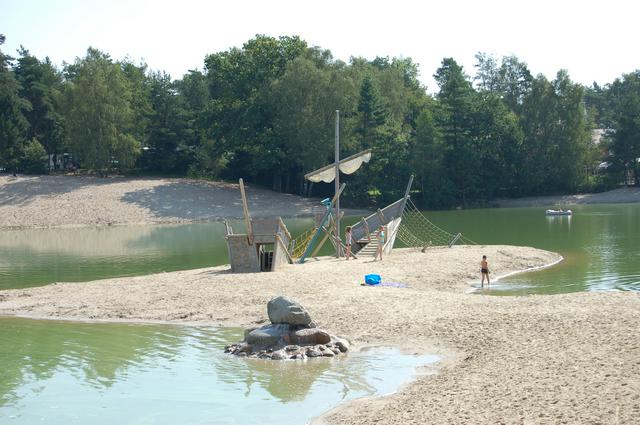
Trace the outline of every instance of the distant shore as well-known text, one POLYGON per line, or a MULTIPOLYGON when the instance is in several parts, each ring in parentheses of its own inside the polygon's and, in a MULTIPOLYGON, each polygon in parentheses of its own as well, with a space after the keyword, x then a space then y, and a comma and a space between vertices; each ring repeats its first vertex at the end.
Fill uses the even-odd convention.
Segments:
MULTIPOLYGON (((0 229, 44 228, 176 223, 182 223, 242 218, 242 209, 238 184, 175 178, 101 178, 86 176, 0 176, 0 229)), ((319 199, 309 199, 289 194, 279 193, 247 185, 247 194, 251 217, 280 216, 284 218, 310 216, 323 209, 319 199)), ((501 207, 561 206, 579 204, 640 202, 640 188, 622 188, 611 191, 593 194, 533 197, 496 200, 493 205, 501 207)), ((344 209, 346 215, 368 215, 366 210, 344 209)))
POLYGON ((526 197, 510 199, 498 199, 492 203, 499 207, 553 207, 586 204, 627 203, 635 203, 640 202, 640 187, 625 187, 605 192, 585 194, 560 195, 548 196, 526 197))
POLYGON ((35 288, 0 291, 0 314, 52 319, 195 323, 229 326, 254 326, 266 321, 266 301, 277 295, 289 296, 306 306, 319 325, 333 333, 349 338, 358 347, 370 345, 398 346, 410 353, 438 354, 443 358, 429 376, 422 376, 388 397, 355 401, 325 414, 318 422, 349 425, 414 423, 443 424, 555 423, 605 424, 632 423, 640 414, 637 378, 640 374, 640 335, 636 330, 640 319, 640 293, 631 292, 588 292, 547 296, 503 297, 467 293, 471 282, 478 282, 478 263, 481 255, 488 255, 493 277, 551 264, 560 258, 557 254, 532 248, 509 246, 456 246, 452 248, 432 248, 423 253, 412 249, 396 250, 381 263, 362 259, 349 261, 326 258, 300 265, 291 265, 278 272, 250 274, 230 274, 228 266, 80 283, 61 283, 35 288), (385 282, 404 283, 407 287, 366 287, 360 285, 366 273, 379 273, 385 282))
MULTIPOLYGON (((0 229, 56 227, 103 226, 113 225, 178 223, 242 218, 242 208, 240 194, 237 184, 186 179, 152 178, 101 178, 86 176, 0 176, 0 229)), ((249 208, 252 217, 280 216, 284 218, 314 215, 314 211, 323 210, 319 199, 308 199, 293 195, 274 192, 246 185, 249 208)), ((363 211, 346 209, 345 214, 362 214, 363 211)))

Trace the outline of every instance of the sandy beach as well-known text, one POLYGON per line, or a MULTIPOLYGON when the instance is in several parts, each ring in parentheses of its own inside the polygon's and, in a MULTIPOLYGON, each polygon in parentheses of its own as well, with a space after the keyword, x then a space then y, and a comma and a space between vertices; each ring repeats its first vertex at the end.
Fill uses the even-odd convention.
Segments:
MULTIPOLYGON (((487 254, 493 278, 559 262, 558 254, 526 247, 502 246, 460 246, 430 249, 423 253, 412 249, 396 250, 381 263, 363 259, 348 262, 331 258, 310 261, 303 265, 290 265, 280 272, 253 274, 230 274, 228 266, 80 283, 57 283, 42 287, 0 291, 0 315, 50 319, 197 323, 227 326, 253 326, 266 322, 266 301, 277 295, 290 296, 306 306, 317 323, 332 333, 347 337, 358 349, 370 345, 398 346, 410 352, 441 355, 442 361, 389 397, 362 400, 340 406, 317 420, 321 424, 637 424, 640 413, 640 294, 636 292, 587 292, 548 296, 502 297, 471 293, 477 280, 480 257, 487 254), (380 273, 386 282, 402 283, 408 287, 366 287, 359 285, 367 273, 380 273)), ((184 222, 240 217, 242 212, 237 185, 181 179, 109 178, 54 176, 26 177, 0 177, 0 229, 184 222)), ((291 216, 311 214, 318 201, 248 187, 248 195, 252 216, 291 216)), ((640 196, 638 189, 621 189, 609 193, 572 198, 577 202, 635 202, 640 196)), ((533 198, 511 201, 510 206, 553 205, 557 199, 533 198)))
POLYGON ((623 187, 617 189, 599 193, 575 194, 565 195, 526 197, 511 199, 499 199, 494 202, 495 205, 501 207, 523 207, 546 206, 550 207, 586 204, 621 203, 633 203, 640 202, 640 187, 623 187))
MULTIPOLYGON (((237 184, 185 179, 147 178, 125 178, 121 177, 101 178, 86 176, 0 176, 0 228, 23 228, 97 226, 130 224, 173 223, 220 220, 226 218, 242 218, 242 211, 240 193, 237 184)), ((251 217, 283 216, 288 217, 313 215, 314 210, 322 208, 319 199, 307 199, 293 195, 273 192, 245 184, 251 217)))
POLYGON ((526 247, 500 246, 459 246, 431 249, 424 253, 413 250, 396 250, 381 263, 362 259, 350 262, 330 258, 290 266, 279 272, 252 274, 229 274, 228 266, 81 283, 60 283, 43 287, 0 292, 0 314, 56 319, 191 322, 221 325, 248 326, 265 323, 267 301, 275 295, 286 295, 300 301, 323 328, 346 337, 358 347, 369 345, 399 346, 411 352, 442 355, 435 375, 422 376, 389 397, 357 401, 333 410, 318 421, 336 424, 401 424, 633 424, 640 415, 640 338, 637 328, 640 318, 640 293, 582 293, 548 296, 500 297, 469 293, 470 283, 478 280, 477 265, 482 253, 488 256, 494 277, 554 263, 560 258, 557 254, 526 247), (406 283, 407 288, 359 286, 365 273, 378 272, 386 282, 406 283))

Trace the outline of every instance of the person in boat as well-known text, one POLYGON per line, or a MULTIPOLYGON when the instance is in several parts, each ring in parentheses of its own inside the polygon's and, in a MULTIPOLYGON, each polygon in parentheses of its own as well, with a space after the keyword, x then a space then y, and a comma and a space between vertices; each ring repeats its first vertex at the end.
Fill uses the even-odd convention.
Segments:
POLYGON ((381 262, 382 260, 383 248, 384 247, 385 239, 385 231, 384 226, 380 225, 377 234, 377 247, 376 256, 374 257, 374 261, 375 261, 379 258, 381 262))
POLYGON ((352 231, 351 226, 347 226, 345 230, 345 237, 346 255, 345 253, 346 260, 349 260, 351 256, 352 235, 352 231))
POLYGON ((486 255, 482 255, 482 261, 480 262, 481 268, 482 281, 481 282, 481 287, 484 288, 484 284, 485 278, 486 277, 488 287, 490 284, 489 271, 487 259, 486 255))

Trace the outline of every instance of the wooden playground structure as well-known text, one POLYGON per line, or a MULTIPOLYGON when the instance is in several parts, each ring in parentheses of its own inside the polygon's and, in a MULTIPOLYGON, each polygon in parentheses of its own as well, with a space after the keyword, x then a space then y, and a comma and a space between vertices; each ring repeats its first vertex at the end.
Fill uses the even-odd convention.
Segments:
MULTIPOLYGON (((343 212, 337 212, 336 204, 347 185, 342 184, 333 198, 324 199, 321 203, 325 209, 314 217, 314 226, 293 239, 281 217, 252 219, 250 215, 243 180, 239 181, 243 208, 244 222, 247 232, 242 234, 235 234, 230 224, 225 219, 225 234, 232 273, 249 273, 277 270, 286 264, 303 263, 309 258, 316 257, 328 240, 339 258, 346 248, 339 235, 338 225, 343 212)), ((412 175, 406 188, 404 197, 362 219, 352 226, 352 253, 354 257, 374 257, 378 246, 377 236, 379 227, 384 226, 387 236, 382 251, 389 255, 398 239, 403 246, 418 248, 424 252, 431 247, 453 246, 455 244, 476 244, 459 233, 453 234, 440 228, 427 219, 409 198, 413 179, 412 175)))

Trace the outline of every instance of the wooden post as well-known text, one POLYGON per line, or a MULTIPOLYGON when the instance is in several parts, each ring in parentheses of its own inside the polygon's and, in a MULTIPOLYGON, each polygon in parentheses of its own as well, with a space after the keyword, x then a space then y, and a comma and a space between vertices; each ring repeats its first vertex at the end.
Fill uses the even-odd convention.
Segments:
POLYGON ((247 232, 248 242, 251 246, 253 243, 253 235, 251 221, 249 214, 248 206, 246 197, 245 190, 242 178, 239 178, 239 183, 242 201, 243 207, 243 211, 245 222, 247 228, 247 232))
POLYGON ((325 232, 325 234, 323 237, 323 238, 317 246, 316 248, 311 255, 311 257, 315 257, 326 241, 329 237, 329 232, 325 232))
POLYGON ((281 229, 285 234, 290 241, 291 239, 291 235, 288 230, 281 217, 278 217, 279 224, 281 229))
MULTIPOLYGON (((336 226, 335 231, 335 235, 338 240, 341 240, 340 229, 340 197, 338 193, 340 186, 339 176, 340 172, 339 168, 340 162, 339 151, 340 153, 339 144, 339 110, 336 110, 335 135, 335 182, 334 184, 336 197, 335 198, 335 206, 337 211, 335 220, 336 226)), ((339 244, 336 248, 336 255, 339 259, 342 256, 341 247, 339 244)))
POLYGON ((371 233, 367 222, 365 218, 363 217, 362 216, 362 220, 364 224, 364 225, 368 240, 369 243, 371 243, 371 233))
POLYGON ((404 211, 406 207, 407 201, 409 200, 410 196, 410 191, 414 178, 413 173, 410 177, 410 179, 406 188, 405 195, 404 195, 402 208, 400 213, 400 217, 404 215, 404 211))
POLYGON ((336 193, 331 201, 331 203, 327 206, 327 210, 317 228, 311 240, 307 246, 302 256, 299 261, 300 264, 303 264, 305 260, 312 251, 318 238, 320 233, 325 226, 332 213, 334 203, 340 196, 344 189, 346 185, 345 183, 342 183, 339 189, 338 193, 336 193))
MULTIPOLYGON (((285 253, 290 264, 293 264, 293 259, 287 248, 282 240, 279 235, 276 235, 275 238, 276 238, 276 242, 280 245, 280 247, 285 253)), ((275 250, 274 253, 275 255, 275 250)))

